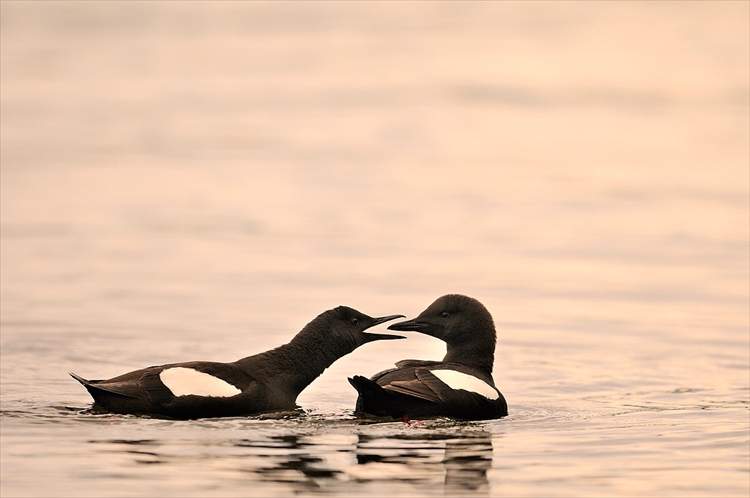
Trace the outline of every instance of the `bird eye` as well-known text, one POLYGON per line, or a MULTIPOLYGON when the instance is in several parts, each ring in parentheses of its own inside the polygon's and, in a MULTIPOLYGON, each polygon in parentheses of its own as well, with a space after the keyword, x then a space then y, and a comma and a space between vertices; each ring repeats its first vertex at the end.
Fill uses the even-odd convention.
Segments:
POLYGON ((447 318, 449 317, 449 313, 447 312, 443 312, 442 315, 443 318, 447 318))
POLYGON ((356 318, 352 318, 351 322, 353 323, 351 324, 357 325, 358 323, 358 319, 356 318))

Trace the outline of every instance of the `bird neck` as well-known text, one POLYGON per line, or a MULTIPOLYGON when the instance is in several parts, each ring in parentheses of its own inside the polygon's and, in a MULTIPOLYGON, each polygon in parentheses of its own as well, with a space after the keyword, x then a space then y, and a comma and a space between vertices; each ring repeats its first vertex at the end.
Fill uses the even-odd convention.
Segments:
POLYGON ((448 346, 443 362, 457 363, 473 367, 491 376, 494 364, 494 343, 492 347, 477 345, 472 345, 448 346), (487 353, 488 349, 491 352, 487 353))
POLYGON ((244 363, 251 368, 254 375, 268 379, 273 378, 279 387, 296 396, 318 377, 335 361, 356 349, 356 345, 345 342, 329 342, 321 340, 320 334, 307 333, 303 330, 288 343, 267 352, 240 360, 240 364, 244 363), (258 371, 258 364, 263 364, 263 372, 258 371), (259 357, 263 357, 263 362, 253 361, 259 357))

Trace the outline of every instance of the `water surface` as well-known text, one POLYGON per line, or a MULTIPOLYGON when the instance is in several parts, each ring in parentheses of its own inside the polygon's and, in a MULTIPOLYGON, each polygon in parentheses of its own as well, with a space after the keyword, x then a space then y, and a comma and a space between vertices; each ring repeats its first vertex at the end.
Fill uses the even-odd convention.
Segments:
POLYGON ((748 8, 747 2, 531 3, 128 3, 2 2, 0 344, 0 494, 7 496, 272 496, 319 494, 377 496, 477 495, 482 496, 747 496, 750 491, 749 187, 748 8), (440 359, 445 346, 428 336, 367 345, 334 364, 299 397, 300 411, 271 417, 184 421, 90 414, 88 394, 66 372, 99 379, 155 364, 192 360, 232 361, 285 343, 318 313, 344 303, 374 316, 399 313, 413 317, 440 295, 458 292, 478 298, 491 310, 499 329, 494 378, 510 404, 508 418, 469 423, 443 419, 405 422, 358 421, 352 413, 356 394, 345 377, 373 374, 404 358, 440 359))

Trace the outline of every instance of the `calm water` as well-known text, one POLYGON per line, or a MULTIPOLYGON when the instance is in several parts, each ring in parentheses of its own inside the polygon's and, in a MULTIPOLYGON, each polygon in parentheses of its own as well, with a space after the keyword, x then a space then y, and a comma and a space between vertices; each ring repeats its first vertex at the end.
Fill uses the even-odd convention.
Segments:
POLYGON ((0 495, 5 496, 274 496, 324 494, 347 496, 541 496, 747 496, 750 491, 749 50, 748 2, 530 3, 124 3, 2 2, 1 278, 0 495), (351 416, 356 394, 345 377, 372 374, 404 358, 441 358, 445 346, 430 337, 367 345, 333 365, 298 398, 303 411, 266 418, 176 421, 89 414, 89 396, 66 372, 100 379, 153 364, 200 359, 227 362, 283 344, 319 312, 344 303, 372 315, 399 313, 413 317, 437 297, 450 291, 472 295, 489 307, 499 328, 494 379, 509 401, 509 418, 467 424, 448 420, 362 424, 351 416))

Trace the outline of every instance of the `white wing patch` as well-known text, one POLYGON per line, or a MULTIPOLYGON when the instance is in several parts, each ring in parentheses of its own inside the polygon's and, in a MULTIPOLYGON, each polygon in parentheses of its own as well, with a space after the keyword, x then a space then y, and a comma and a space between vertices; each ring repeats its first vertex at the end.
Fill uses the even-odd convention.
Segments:
POLYGON ((202 396, 229 397, 242 393, 239 389, 223 380, 206 373, 200 372, 191 368, 177 367, 164 369, 159 375, 162 382, 175 396, 195 395, 202 396))
POLYGON ((492 400, 499 398, 498 392, 491 386, 477 377, 453 370, 431 370, 432 373, 448 386, 456 390, 460 389, 480 394, 492 400))

